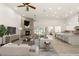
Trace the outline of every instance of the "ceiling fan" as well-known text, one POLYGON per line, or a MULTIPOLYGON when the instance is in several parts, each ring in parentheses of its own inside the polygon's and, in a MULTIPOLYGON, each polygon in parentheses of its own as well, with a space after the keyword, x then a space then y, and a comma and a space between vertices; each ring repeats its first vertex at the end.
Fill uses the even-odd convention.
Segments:
POLYGON ((29 4, 31 3, 21 3, 23 4, 16 7, 26 7, 26 10, 29 11, 29 7, 33 9, 35 9, 37 8, 31 5, 29 4))

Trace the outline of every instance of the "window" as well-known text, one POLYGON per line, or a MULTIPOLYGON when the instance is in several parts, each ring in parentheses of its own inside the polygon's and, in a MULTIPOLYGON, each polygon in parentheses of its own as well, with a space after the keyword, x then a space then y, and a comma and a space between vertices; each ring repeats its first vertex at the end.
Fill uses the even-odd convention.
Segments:
POLYGON ((61 26, 55 26, 55 32, 61 32, 61 26))
POLYGON ((45 31, 44 27, 36 27, 34 31, 35 33, 39 35, 43 35, 45 32, 45 31))

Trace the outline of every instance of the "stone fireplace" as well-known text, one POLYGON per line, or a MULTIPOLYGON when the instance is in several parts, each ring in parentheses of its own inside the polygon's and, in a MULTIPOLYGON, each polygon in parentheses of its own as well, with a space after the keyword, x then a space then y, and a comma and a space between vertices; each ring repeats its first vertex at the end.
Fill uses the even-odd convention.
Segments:
POLYGON ((29 37, 34 34, 34 20, 32 18, 24 17, 23 15, 21 22, 22 32, 21 30, 21 35, 28 36, 29 37))

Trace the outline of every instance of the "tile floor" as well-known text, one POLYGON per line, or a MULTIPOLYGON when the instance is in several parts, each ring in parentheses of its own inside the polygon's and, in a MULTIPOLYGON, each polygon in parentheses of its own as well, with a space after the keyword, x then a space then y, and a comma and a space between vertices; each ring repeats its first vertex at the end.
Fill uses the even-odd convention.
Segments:
MULTIPOLYGON (((57 53, 58 55, 65 56, 79 56, 79 46, 74 46, 64 42, 58 39, 55 39, 53 36, 52 38, 53 42, 52 40, 52 45, 54 49, 57 53)), ((19 43, 21 41, 15 41, 17 42, 13 42, 15 43, 19 43)), ((44 51, 44 53, 45 53, 45 52, 44 51)), ((53 52, 52 51, 52 53, 53 53, 53 52)))

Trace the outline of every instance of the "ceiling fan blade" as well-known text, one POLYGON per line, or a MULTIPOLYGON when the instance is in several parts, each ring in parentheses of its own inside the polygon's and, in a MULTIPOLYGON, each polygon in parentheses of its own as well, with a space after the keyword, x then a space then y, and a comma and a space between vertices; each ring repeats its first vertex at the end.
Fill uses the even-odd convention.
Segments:
POLYGON ((36 7, 29 5, 28 6, 34 9, 36 9, 36 7))
POLYGON ((29 7, 27 5, 26 10, 29 11, 29 7))
POLYGON ((25 5, 31 4, 29 3, 22 3, 25 5))
POLYGON ((19 7, 24 7, 24 5, 18 5, 20 6, 16 6, 19 7))

